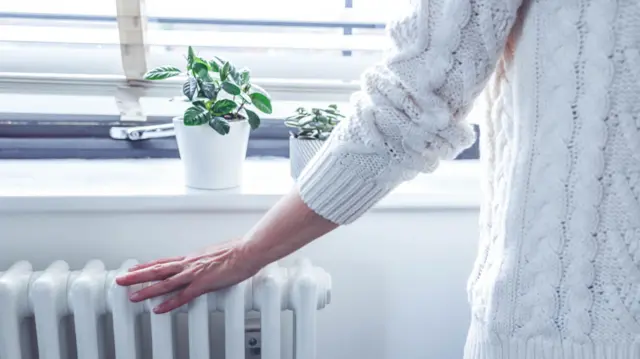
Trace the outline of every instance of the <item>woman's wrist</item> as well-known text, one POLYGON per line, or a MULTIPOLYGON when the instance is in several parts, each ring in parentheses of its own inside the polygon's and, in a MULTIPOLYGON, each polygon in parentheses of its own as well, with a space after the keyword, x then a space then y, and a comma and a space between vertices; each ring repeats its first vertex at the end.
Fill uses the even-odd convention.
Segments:
POLYGON ((260 246, 255 242, 257 239, 246 236, 240 240, 238 247, 240 260, 247 266, 247 270, 256 273, 269 264, 278 259, 271 259, 266 251, 258 249, 260 246))
POLYGON ((304 246, 319 237, 335 229, 337 225, 323 218, 314 212, 302 201, 297 190, 293 190, 274 206, 261 220, 258 224, 254 227, 242 238, 240 248, 241 258, 254 268, 258 270, 269 264, 286 256, 304 246))

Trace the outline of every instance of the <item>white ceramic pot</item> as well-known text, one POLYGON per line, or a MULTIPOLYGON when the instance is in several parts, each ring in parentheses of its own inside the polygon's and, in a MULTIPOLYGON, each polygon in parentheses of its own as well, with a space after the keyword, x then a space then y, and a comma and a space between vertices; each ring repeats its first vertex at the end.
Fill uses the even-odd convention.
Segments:
POLYGON ((291 176, 296 180, 307 164, 311 160, 324 144, 324 141, 315 139, 301 139, 290 137, 290 160, 291 176))
POLYGON ((181 118, 173 118, 175 134, 181 159, 183 163, 185 184, 188 187, 197 189, 216 190, 234 188, 240 186, 242 179, 242 170, 247 151, 250 128, 248 121, 230 121, 230 132, 226 135, 220 135, 207 125, 193 126, 185 126, 181 118))

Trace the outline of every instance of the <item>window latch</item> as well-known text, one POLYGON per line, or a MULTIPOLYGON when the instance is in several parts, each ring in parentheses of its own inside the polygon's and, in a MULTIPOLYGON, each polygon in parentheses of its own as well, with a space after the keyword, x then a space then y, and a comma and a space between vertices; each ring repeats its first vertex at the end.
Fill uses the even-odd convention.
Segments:
POLYGON ((130 127, 111 127, 109 133, 111 138, 118 140, 126 140, 135 141, 156 138, 162 138, 175 136, 174 126, 171 122, 170 124, 144 126, 130 127))

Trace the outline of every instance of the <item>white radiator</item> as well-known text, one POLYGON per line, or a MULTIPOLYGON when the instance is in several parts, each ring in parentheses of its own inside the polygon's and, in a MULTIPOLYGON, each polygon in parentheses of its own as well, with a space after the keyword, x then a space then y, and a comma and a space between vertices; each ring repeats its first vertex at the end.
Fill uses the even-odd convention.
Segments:
POLYGON ((273 263, 249 280, 229 288, 200 297, 169 315, 150 314, 150 335, 148 349, 144 349, 140 327, 136 323, 141 314, 147 313, 163 299, 157 298, 138 303, 128 301, 128 293, 141 287, 126 288, 115 285, 114 278, 138 262, 128 260, 117 271, 107 271, 101 261, 89 261, 81 271, 70 271, 67 263, 63 261, 54 262, 44 272, 34 272, 29 262, 18 262, 5 272, 0 272, 0 359, 27 359, 32 356, 41 359, 110 359, 134 359, 143 356, 155 359, 187 359, 176 351, 177 312, 186 312, 189 359, 211 359, 210 330, 210 314, 217 311, 224 313, 224 359, 245 359, 245 314, 254 311, 260 312, 260 354, 262 359, 281 359, 281 312, 288 309, 294 312, 293 354, 295 359, 313 359, 316 352, 316 312, 330 303, 331 278, 324 270, 313 266, 306 260, 299 261, 294 267, 285 268, 273 263), (105 316, 110 316, 111 326, 102 325, 105 316), (36 347, 36 354, 26 349, 36 347), (68 325, 63 325, 64 320, 73 321, 68 325), (28 323, 35 322, 30 331, 28 323))

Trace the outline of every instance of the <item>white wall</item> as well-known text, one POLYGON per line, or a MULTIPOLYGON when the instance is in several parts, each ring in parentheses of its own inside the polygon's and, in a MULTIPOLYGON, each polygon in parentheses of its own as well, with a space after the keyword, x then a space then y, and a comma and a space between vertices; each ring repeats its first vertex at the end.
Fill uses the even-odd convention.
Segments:
MULTIPOLYGON (((332 304, 319 314, 319 359, 461 358, 468 319, 465 284, 475 254, 477 235, 477 211, 470 209, 432 210, 426 209, 401 212, 391 209, 371 213, 355 224, 341 229, 303 249, 301 253, 330 272, 333 278, 332 304)), ((144 261, 160 256, 182 254, 213 242, 241 235, 260 217, 258 212, 224 214, 201 211, 185 212, 176 213, 112 212, 75 213, 71 212, 11 214, 7 212, 0 214, 0 272, 18 260, 29 260, 38 269, 44 269, 52 260, 63 259, 79 270, 88 259, 99 258, 110 268, 116 268, 128 257, 144 261)))

